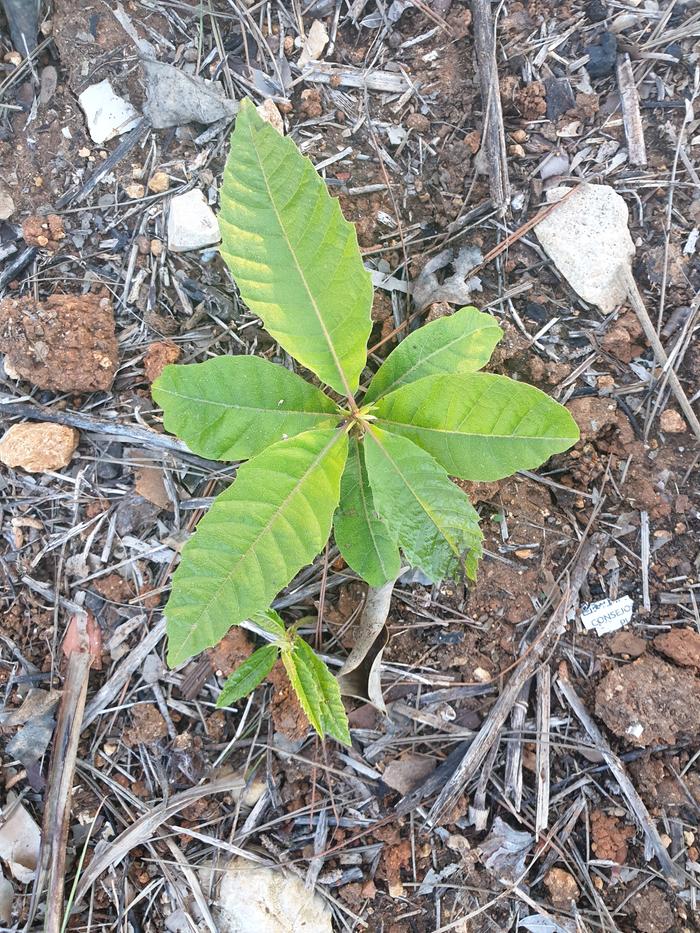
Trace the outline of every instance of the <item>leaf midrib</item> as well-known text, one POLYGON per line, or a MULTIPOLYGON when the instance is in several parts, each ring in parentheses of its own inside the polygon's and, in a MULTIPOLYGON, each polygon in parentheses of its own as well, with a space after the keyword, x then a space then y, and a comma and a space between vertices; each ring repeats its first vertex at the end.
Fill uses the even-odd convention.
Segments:
POLYGON ((448 544, 450 548, 458 559, 462 559, 461 551, 454 541, 450 539, 437 521, 429 507, 414 490, 404 475, 399 466, 373 430, 370 429, 369 434, 382 452, 404 484, 412 496, 423 510, 437 530, 448 544))
POLYGON ((490 330, 500 330, 499 325, 489 324, 484 324, 479 327, 467 333, 460 334, 448 343, 437 348, 432 352, 415 363, 398 378, 388 386, 380 390, 382 397, 389 394, 397 388, 414 381, 406 378, 413 372, 421 366, 428 363, 433 357, 450 348, 463 340, 473 337, 481 331, 490 330))
POLYGON ((256 144, 252 125, 248 120, 247 124, 251 142, 251 147, 255 154, 268 196, 268 200, 274 213, 293 262, 309 298, 313 312, 317 319, 347 397, 354 404, 353 395, 341 364, 318 306, 301 267, 298 261, 280 214, 274 200, 265 169, 256 144))
POLYGON ((276 518, 282 513, 293 497, 297 495, 301 487, 330 450, 338 441, 343 434, 345 430, 339 429, 309 465, 305 471, 299 478, 295 485, 273 513, 270 518, 244 552, 239 555, 235 564, 224 577, 215 592, 200 612, 196 619, 191 623, 189 632, 181 643, 182 649, 191 639, 205 614, 209 612, 212 605, 219 597, 223 589, 227 585, 242 561, 249 556, 264 535, 268 533, 276 518))
POLYGON ((377 419, 377 424, 392 432, 392 426, 397 426, 403 429, 411 429, 438 434, 443 434, 465 439, 507 440, 511 442, 528 441, 571 442, 572 438, 568 436, 544 435, 529 435, 478 433, 472 431, 466 432, 450 429, 428 426, 393 420, 382 417, 377 419))
POLYGON ((254 413, 278 415, 317 415, 326 418, 333 418, 337 412, 332 411, 310 410, 303 410, 284 408, 267 408, 210 400, 205 398, 187 395, 167 389, 160 388, 161 394, 182 400, 200 403, 207 406, 211 406, 240 411, 249 411, 254 413))
POLYGON ((367 507, 367 501, 364 492, 363 484, 362 459, 360 448, 358 443, 355 444, 356 450, 357 464, 359 476, 359 482, 358 482, 360 501, 361 501, 367 527, 376 553, 383 572, 386 577, 387 573, 385 563, 380 548, 377 544, 377 539, 372 527, 372 522, 367 507))

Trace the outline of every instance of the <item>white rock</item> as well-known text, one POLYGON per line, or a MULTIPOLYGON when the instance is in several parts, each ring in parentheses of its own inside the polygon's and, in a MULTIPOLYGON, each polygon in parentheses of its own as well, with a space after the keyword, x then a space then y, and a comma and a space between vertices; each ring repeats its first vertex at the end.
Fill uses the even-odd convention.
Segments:
POLYGON ((220 933, 303 933, 332 933, 332 914, 320 896, 306 889, 303 881, 294 875, 255 864, 243 858, 236 858, 231 861, 222 877, 215 914, 220 933))
POLYGON ((200 189, 193 189, 185 193, 171 198, 167 227, 168 247, 172 252, 182 252, 203 248, 217 243, 221 237, 218 221, 214 213, 207 203, 200 189))
POLYGON ((15 211, 15 204, 9 192, 4 187, 0 187, 0 222, 9 219, 15 211))
MULTIPOLYGON (((586 301, 609 313, 627 298, 627 288, 623 272, 630 267, 635 248, 628 229, 628 208, 622 197, 610 186, 583 184, 547 217, 535 226, 535 231, 545 251, 575 291, 586 301)), ((568 193, 568 189, 552 189, 548 194, 561 193, 568 193)))
POLYGON ((540 177, 544 180, 554 177, 558 175, 563 175, 569 173, 570 163, 568 157, 562 154, 555 153, 543 163, 540 169, 540 177))
POLYGON ((129 131, 135 126, 139 118, 138 112, 129 101, 116 94, 109 80, 105 80, 90 86, 79 95, 79 102, 85 114, 90 135, 94 142, 100 145, 113 138, 129 131))
POLYGON ((320 20, 314 20, 307 34, 301 54, 298 61, 298 66, 302 68, 313 61, 319 60, 329 40, 329 36, 324 23, 320 20))

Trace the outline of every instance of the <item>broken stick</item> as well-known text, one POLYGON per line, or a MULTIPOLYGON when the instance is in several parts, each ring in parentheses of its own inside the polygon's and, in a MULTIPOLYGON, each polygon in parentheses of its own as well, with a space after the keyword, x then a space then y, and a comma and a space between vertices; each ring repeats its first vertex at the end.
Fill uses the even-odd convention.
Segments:
POLYGON ((484 126, 483 124, 482 142, 489 173, 491 201, 501 216, 505 213, 510 203, 510 191, 505 138, 496 55, 495 28, 491 10, 491 0, 473 0, 472 5, 474 28, 474 39, 481 93, 484 126))
POLYGON ((645 141, 641 116, 639 97, 629 54, 618 55, 616 71, 624 127, 627 144, 629 162, 634 165, 647 166, 647 159, 645 141))
POLYGON ((621 270, 627 288, 629 300, 639 320, 645 335, 653 351, 658 364, 667 371, 668 383, 686 418, 689 426, 699 441, 700 439, 700 423, 682 386, 670 362, 647 310, 630 268, 625 266, 621 270))

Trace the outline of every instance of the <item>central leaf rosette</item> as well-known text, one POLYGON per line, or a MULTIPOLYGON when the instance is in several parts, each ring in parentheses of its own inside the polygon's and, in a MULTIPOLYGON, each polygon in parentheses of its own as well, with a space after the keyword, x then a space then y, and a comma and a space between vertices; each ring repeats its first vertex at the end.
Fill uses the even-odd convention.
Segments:
MULTIPOLYGON (((259 117, 252 103, 244 101, 237 119, 221 193, 222 254, 245 302, 283 349, 319 378, 322 388, 281 366, 253 356, 224 357, 193 365, 167 367, 152 388, 155 401, 163 408, 165 428, 181 437, 193 452, 210 459, 244 461, 233 484, 217 498, 184 548, 166 609, 170 664, 177 665, 220 640, 232 626, 268 608, 277 594, 322 550, 331 532, 347 564, 373 587, 396 578, 403 558, 431 579, 474 577, 482 550, 478 516, 465 493, 449 477, 490 482, 539 465, 578 440, 577 425, 563 407, 534 387, 482 371, 502 333, 493 317, 468 306, 420 328, 401 341, 363 388, 371 323, 372 285, 360 255, 354 226, 346 221, 311 162, 294 145, 259 117)), ((312 663, 297 643, 295 677, 312 663)), ((255 663, 260 670, 273 661, 273 651, 255 663)))

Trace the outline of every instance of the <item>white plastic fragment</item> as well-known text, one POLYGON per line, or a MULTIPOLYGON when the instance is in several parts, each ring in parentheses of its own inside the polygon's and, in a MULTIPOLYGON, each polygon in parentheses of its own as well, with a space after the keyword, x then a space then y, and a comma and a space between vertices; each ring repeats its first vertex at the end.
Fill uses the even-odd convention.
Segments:
POLYGON ((599 636, 618 630, 630 622, 633 610, 633 600, 628 596, 624 596, 614 601, 607 598, 590 604, 581 608, 581 620, 584 626, 588 630, 594 629, 599 636))
POLYGON ((129 101, 117 95, 108 78, 85 89, 79 96, 79 102, 85 114, 90 135, 94 142, 100 145, 113 138, 129 131, 136 125, 139 119, 139 115, 137 111, 129 101))
POLYGON ((243 858, 235 858, 230 862, 221 879, 215 914, 220 933, 251 933, 257 931, 268 933, 332 933, 332 914, 319 895, 306 889, 303 880, 286 872, 255 864, 243 858))
POLYGON ((221 237, 218 221, 200 189, 193 189, 183 194, 173 197, 170 204, 167 228, 168 248, 173 252, 183 252, 202 248, 216 244, 221 237))
POLYGON ((628 288, 624 270, 629 268, 635 249, 628 227, 628 209, 624 200, 612 187, 605 185, 582 184, 570 195, 570 189, 560 188, 552 189, 547 193, 553 200, 568 195, 567 200, 556 208, 534 228, 540 243, 559 271, 582 298, 608 314, 626 300, 628 288))

